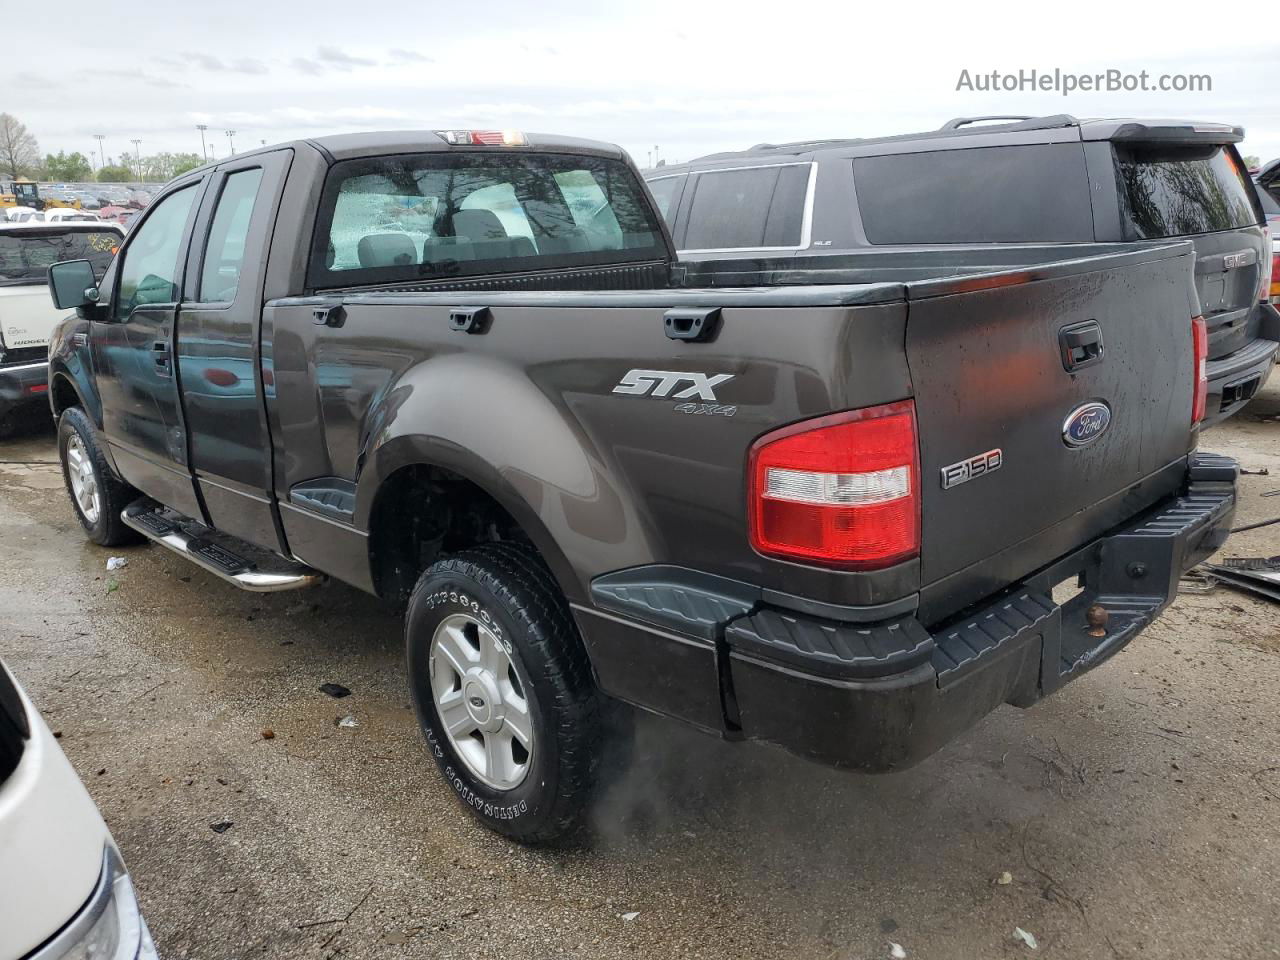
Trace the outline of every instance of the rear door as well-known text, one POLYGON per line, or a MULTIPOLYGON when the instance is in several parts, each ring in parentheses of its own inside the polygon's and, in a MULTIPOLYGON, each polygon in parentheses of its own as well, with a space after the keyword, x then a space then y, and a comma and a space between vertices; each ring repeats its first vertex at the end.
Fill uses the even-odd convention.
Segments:
POLYGON ((212 175, 195 231, 201 241, 190 250, 183 303, 178 314, 176 350, 192 470, 213 527, 270 549, 280 549, 271 494, 271 450, 258 363, 258 324, 261 312, 266 246, 292 151, 283 150, 224 164, 212 175))
POLYGON ((1191 444, 1193 354, 1190 291, 1191 253, 1184 245, 970 280, 954 279, 910 285, 906 345, 917 407, 922 461, 922 581, 926 586, 925 615, 944 614, 993 592, 1135 514, 1181 482, 1181 461, 1191 444))
POLYGON ((1259 293, 1266 267, 1266 244, 1254 193, 1238 154, 1232 145, 1126 141, 1113 144, 1117 195, 1120 207, 1123 240, 1186 238, 1193 240, 1197 252, 1196 286, 1209 334, 1209 357, 1212 361, 1229 355, 1257 337, 1259 293))

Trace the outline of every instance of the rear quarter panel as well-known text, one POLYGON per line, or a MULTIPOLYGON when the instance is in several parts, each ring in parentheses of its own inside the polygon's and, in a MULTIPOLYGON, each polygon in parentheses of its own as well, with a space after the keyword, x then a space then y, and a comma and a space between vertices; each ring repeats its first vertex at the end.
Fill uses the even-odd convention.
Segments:
POLYGON ((563 306, 504 305, 514 299, 489 293, 492 321, 483 336, 450 331, 448 306, 349 301, 341 328, 315 326, 307 303, 283 301, 268 308, 283 469, 277 492, 284 500, 293 483, 333 475, 357 482, 356 527, 366 528, 381 480, 409 462, 446 466, 476 482, 507 507, 547 555, 571 599, 584 600, 592 576, 634 565, 659 562, 679 564, 833 602, 880 602, 875 581, 771 560, 754 553, 746 535, 745 470, 749 446, 759 435, 787 423, 839 410, 902 399, 912 392, 903 351, 905 304, 724 308, 718 337, 711 343, 686 344, 665 337, 663 294, 652 294, 652 305, 602 306, 599 293, 565 298, 563 306), (733 412, 695 412, 677 398, 613 392, 632 369, 730 376, 714 387, 715 403, 733 412))

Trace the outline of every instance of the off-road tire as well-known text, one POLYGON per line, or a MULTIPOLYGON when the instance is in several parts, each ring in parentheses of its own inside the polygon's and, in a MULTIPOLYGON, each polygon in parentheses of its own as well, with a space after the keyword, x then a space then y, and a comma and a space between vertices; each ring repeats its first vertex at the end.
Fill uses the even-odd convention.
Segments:
POLYGON ((139 492, 118 478, 107 463, 92 423, 81 407, 73 406, 63 411, 58 421, 58 452, 65 486, 75 514, 92 542, 105 546, 116 546, 141 541, 141 536, 124 524, 120 515, 125 506, 140 496, 139 492), (73 494, 67 459, 67 444, 73 434, 78 434, 94 470, 101 503, 97 520, 91 523, 83 513, 73 494))
POLYGON ((467 809, 488 828, 525 844, 551 843, 573 836, 580 828, 596 783, 602 732, 600 705, 586 654, 564 597, 548 569, 532 549, 516 542, 484 544, 435 562, 423 573, 411 595, 406 612, 406 644, 410 690, 428 749, 447 783, 467 809), (490 620, 501 632, 531 713, 534 745, 525 779, 510 790, 495 790, 474 776, 455 751, 437 713, 430 680, 430 646, 437 627, 447 617, 461 613, 490 620))

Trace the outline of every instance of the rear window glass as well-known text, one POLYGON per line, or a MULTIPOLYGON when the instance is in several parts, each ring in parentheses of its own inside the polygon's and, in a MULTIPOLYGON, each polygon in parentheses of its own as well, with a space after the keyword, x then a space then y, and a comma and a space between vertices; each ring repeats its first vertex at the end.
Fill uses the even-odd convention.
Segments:
POLYGON ((320 209, 310 267, 311 287, 327 287, 441 279, 457 276, 596 265, 664 258, 667 253, 663 236, 640 183, 626 164, 608 159, 540 154, 459 153, 372 158, 340 163, 328 175, 320 209))
POLYGON ((682 247, 688 251, 745 248, 796 247, 801 243, 805 193, 810 172, 810 164, 791 164, 718 171, 706 171, 695 174, 692 185, 694 192, 688 215, 688 225, 682 247))
POLYGON ((1251 201, 1249 184, 1232 151, 1224 146, 1153 146, 1116 146, 1117 177, 1123 215, 1129 231, 1134 238, 1166 238, 1235 229, 1257 224, 1257 216, 1251 201))
POLYGON ((871 244, 1092 242, 1094 238, 1091 205, 1081 144, 1038 144, 1001 147, 988 147, 857 158, 853 162, 858 205, 867 239, 871 244))
POLYGON ((97 277, 101 278, 123 239, 120 234, 110 231, 91 231, 59 232, 56 227, 49 229, 26 229, 0 232, 0 282, 46 282, 47 268, 54 263, 64 260, 85 259, 90 262, 97 277))

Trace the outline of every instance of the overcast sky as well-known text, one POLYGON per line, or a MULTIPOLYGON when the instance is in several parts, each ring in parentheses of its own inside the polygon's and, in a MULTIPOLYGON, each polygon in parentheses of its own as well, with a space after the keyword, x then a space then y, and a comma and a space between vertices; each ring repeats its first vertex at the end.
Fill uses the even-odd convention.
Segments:
POLYGON ((619 142, 644 166, 654 145, 671 162, 764 141, 889 134, 933 128, 952 116, 996 113, 1171 117, 1234 122, 1248 128, 1243 153, 1280 157, 1280 31, 1242 33, 1233 14, 1206 20, 1206 6, 1079 2, 1046 5, 896 2, 649 2, 579 6, 558 0, 465 2, 225 0, 191 5, 93 2, 57 4, 57 40, 48 38, 53 21, 43 16, 43 39, 8 40, 0 66, 0 108, 25 122, 45 152, 95 150, 94 133, 104 134, 106 155, 115 156, 140 137, 142 152, 200 150, 199 123, 209 124, 209 142, 221 157, 229 151, 225 130, 234 128, 236 149, 321 133, 394 128, 487 127, 569 134, 619 142), (1084 74, 1107 70, 1210 74, 1211 93, 986 93, 956 90, 959 74, 1033 69, 1084 74))

